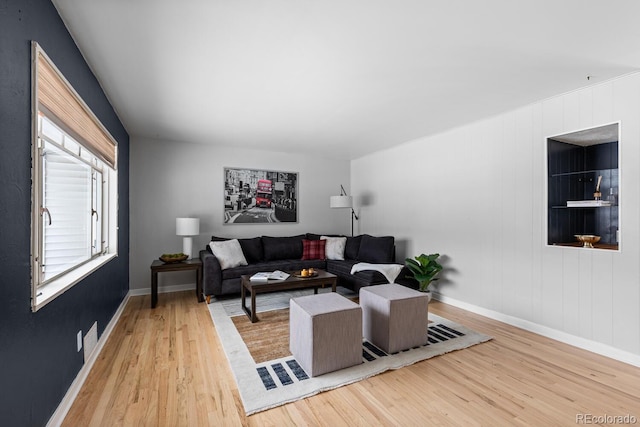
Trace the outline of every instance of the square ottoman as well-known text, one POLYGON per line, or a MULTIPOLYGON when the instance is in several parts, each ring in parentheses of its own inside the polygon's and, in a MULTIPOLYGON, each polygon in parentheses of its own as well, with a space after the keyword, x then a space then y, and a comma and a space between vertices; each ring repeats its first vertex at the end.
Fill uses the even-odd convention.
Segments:
POLYGON ((388 284, 364 287, 359 291, 360 302, 363 312, 363 332, 364 338, 387 353, 394 353, 411 348, 426 345, 428 338, 428 304, 430 297, 426 294, 398 284, 388 284))
POLYGON ((359 305, 336 293, 327 293, 294 298, 290 299, 290 350, 295 358, 308 375, 313 377, 362 363, 362 311, 359 305))

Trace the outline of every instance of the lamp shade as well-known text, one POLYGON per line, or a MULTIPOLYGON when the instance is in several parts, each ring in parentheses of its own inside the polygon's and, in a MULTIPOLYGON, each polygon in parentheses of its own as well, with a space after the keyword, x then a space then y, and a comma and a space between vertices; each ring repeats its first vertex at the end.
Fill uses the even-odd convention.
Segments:
POLYGON ((352 196, 342 195, 340 196, 331 196, 330 199, 330 208, 352 208, 353 205, 352 196))
POLYGON ((199 218, 176 218, 176 235, 181 236, 194 236, 199 234, 199 218))

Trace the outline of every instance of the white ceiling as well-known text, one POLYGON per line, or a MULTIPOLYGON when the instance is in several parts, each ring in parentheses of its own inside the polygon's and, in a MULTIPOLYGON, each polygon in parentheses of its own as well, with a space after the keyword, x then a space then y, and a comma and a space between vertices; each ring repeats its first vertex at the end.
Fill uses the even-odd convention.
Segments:
POLYGON ((376 0, 52 0, 131 136, 294 152, 350 159, 503 112, 517 107, 640 69, 640 2, 636 0, 486 0, 480 1, 376 0))
POLYGON ((619 141, 618 123, 611 124, 587 129, 556 136, 548 138, 558 141, 568 143, 585 147, 599 144, 619 141))

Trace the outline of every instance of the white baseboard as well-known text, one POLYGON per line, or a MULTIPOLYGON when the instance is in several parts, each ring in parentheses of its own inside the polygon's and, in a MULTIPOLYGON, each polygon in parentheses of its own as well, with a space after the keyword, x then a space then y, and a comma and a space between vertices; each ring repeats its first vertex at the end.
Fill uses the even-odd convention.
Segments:
MULTIPOLYGON (((158 286, 158 294, 167 293, 185 291, 196 291, 196 283, 187 283, 185 284, 176 285, 168 286, 158 286)), ((138 296, 147 295, 151 294, 151 288, 140 288, 138 289, 129 289, 130 296, 138 296)))
POLYGON ((585 350, 638 367, 640 367, 640 355, 632 353, 601 343, 573 335, 529 321, 502 313, 457 300, 440 294, 433 293, 433 298, 444 303, 508 324, 585 350))
POLYGON ((88 360, 86 361, 69 388, 61 402, 52 416, 48 421, 47 426, 56 427, 62 425, 63 421, 75 400, 95 362, 100 354, 105 344, 122 314, 130 296, 130 291, 125 297, 112 318, 107 325, 96 346, 88 360))

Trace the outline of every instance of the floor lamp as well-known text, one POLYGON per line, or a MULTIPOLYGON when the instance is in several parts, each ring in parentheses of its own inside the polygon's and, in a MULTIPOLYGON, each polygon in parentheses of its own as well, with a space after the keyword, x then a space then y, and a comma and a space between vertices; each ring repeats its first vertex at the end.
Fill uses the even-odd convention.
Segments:
POLYGON ((353 200, 350 195, 349 197, 341 184, 341 194, 338 196, 330 196, 330 208, 351 208, 351 234, 353 237, 354 229, 354 220, 360 220, 353 209, 353 200))

